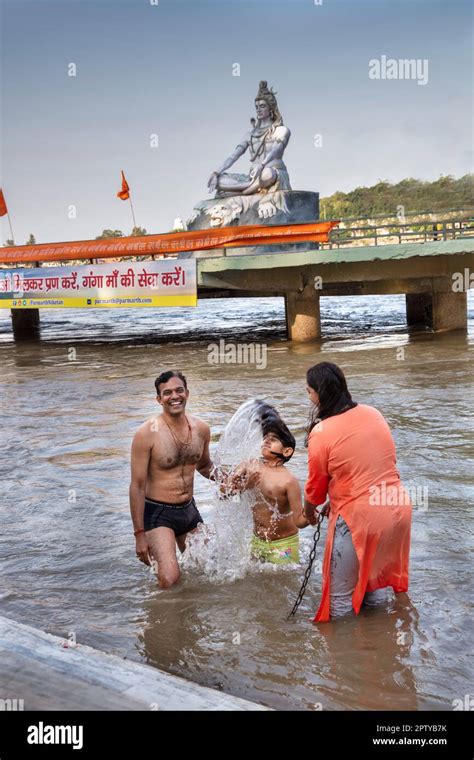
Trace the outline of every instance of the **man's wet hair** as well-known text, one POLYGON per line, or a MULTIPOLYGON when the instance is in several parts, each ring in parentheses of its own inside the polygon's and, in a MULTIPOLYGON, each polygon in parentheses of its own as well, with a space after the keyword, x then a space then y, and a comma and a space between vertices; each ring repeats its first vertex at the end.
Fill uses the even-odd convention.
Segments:
POLYGON ((276 410, 273 406, 263 401, 257 400, 260 421, 263 437, 271 433, 277 437, 285 448, 288 447, 293 449, 292 454, 286 458, 282 455, 278 455, 284 462, 288 462, 292 457, 296 447, 296 442, 295 438, 276 410))
POLYGON ((168 382, 171 378, 175 377, 179 378, 182 382, 185 388, 187 389, 187 384, 186 377, 178 370, 170 370, 162 372, 156 379, 155 382, 155 387, 157 395, 160 396, 160 384, 164 384, 168 382))

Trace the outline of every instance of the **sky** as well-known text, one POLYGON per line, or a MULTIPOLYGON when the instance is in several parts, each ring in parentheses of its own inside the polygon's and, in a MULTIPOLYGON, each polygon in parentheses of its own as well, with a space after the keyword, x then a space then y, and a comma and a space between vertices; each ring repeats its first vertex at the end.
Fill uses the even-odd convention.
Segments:
MULTIPOLYGON (((137 224, 153 233, 170 231, 177 216, 187 220, 195 204, 209 197, 207 180, 249 130, 259 81, 264 78, 277 93, 279 108, 292 136, 284 156, 293 190, 318 191, 321 196, 371 185, 381 179, 396 182, 408 176, 431 181, 443 174, 462 176, 472 170, 472 19, 469 0, 225 0, 3 0, 1 7, 1 107, 0 178, 12 220, 16 244, 24 243, 31 232, 39 242, 91 239, 108 227, 131 234, 132 221, 129 203, 117 198, 123 168, 131 189, 137 224), (423 85, 412 79, 370 79, 369 60, 382 58, 428 60, 428 83, 423 85), (158 147, 153 146, 151 135, 158 135, 158 147)), ((248 159, 244 157, 229 171, 248 171, 248 159)), ((6 216, 1 219, 2 243, 10 234, 6 216)))

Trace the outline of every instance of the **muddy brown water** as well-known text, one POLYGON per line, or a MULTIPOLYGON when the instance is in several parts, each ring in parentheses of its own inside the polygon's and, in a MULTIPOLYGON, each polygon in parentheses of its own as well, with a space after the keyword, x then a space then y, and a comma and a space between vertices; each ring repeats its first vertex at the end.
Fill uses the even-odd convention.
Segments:
MULTIPOLYGON (((309 345, 291 345, 284 340, 281 299, 206 301, 195 310, 80 312, 42 312, 42 341, 13 344, 8 312, 0 314, 0 346, 2 414, 0 461, 2 484, 0 552, 1 573, 0 614, 62 636, 74 635, 78 641, 154 666, 203 684, 280 709, 453 709, 453 702, 472 692, 472 638, 473 456, 472 389, 473 314, 470 306, 470 331, 438 335, 406 332, 403 297, 322 299, 324 341, 309 345), (379 408, 390 424, 397 446, 399 468, 404 482, 417 491, 420 503, 414 508, 409 593, 392 598, 385 607, 337 622, 315 626, 310 621, 321 595, 321 573, 317 565, 305 599, 294 621, 285 620, 299 588, 313 530, 304 530, 301 567, 285 569, 254 567, 243 577, 226 582, 187 570, 179 587, 160 593, 147 569, 136 561, 128 507, 129 447, 135 428, 155 410, 153 382, 160 369, 178 366, 187 374, 191 395, 188 409, 210 423, 214 448, 227 422, 242 401, 259 395, 275 403, 299 442, 291 467, 304 485, 307 458, 302 444, 308 411, 304 380, 306 367, 321 360, 332 360, 344 367, 354 398, 379 408), (222 338, 228 342, 243 340, 266 343, 266 366, 209 363, 209 343, 222 338)), ((206 522, 213 523, 217 503, 209 483, 196 475, 196 499, 206 522)))

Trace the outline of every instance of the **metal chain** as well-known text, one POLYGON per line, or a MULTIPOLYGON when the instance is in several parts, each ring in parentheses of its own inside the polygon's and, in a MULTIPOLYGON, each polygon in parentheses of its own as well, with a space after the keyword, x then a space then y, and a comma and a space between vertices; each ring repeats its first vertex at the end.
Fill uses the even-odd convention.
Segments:
POLYGON ((313 545, 309 557, 309 561, 304 576, 303 581, 296 600, 290 613, 289 614, 287 619, 290 619, 296 612, 304 596, 311 573, 313 564, 316 554, 316 548, 320 537, 320 533, 323 516, 322 511, 318 513, 318 517, 313 538, 313 545))

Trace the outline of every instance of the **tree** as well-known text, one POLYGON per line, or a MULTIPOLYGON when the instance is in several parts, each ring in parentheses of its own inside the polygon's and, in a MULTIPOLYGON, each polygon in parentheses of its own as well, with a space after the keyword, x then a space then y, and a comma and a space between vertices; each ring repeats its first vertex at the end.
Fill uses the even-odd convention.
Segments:
POLYGON ((4 246, 14 246, 15 244, 13 239, 7 239, 5 243, 4 242, 4 246))
POLYGON ((101 235, 97 236, 96 239, 114 238, 118 237, 122 237, 123 235, 122 231, 118 230, 104 229, 101 235))
POLYGON ((131 233, 131 236, 143 236, 147 234, 147 233, 146 229, 138 226, 134 227, 131 233))
POLYGON ((381 180, 373 187, 358 187, 347 193, 337 192, 326 198, 321 198, 321 214, 325 219, 350 218, 369 218, 375 215, 394 215, 399 206, 403 206, 406 213, 427 211, 440 212, 455 209, 471 209, 474 190, 474 174, 469 174, 457 179, 450 175, 439 177, 434 183, 411 178, 407 178, 396 184, 391 184, 385 180, 381 180))
POLYGON ((34 235, 30 233, 30 235, 28 239, 25 244, 28 245, 36 245, 36 239, 34 235))

